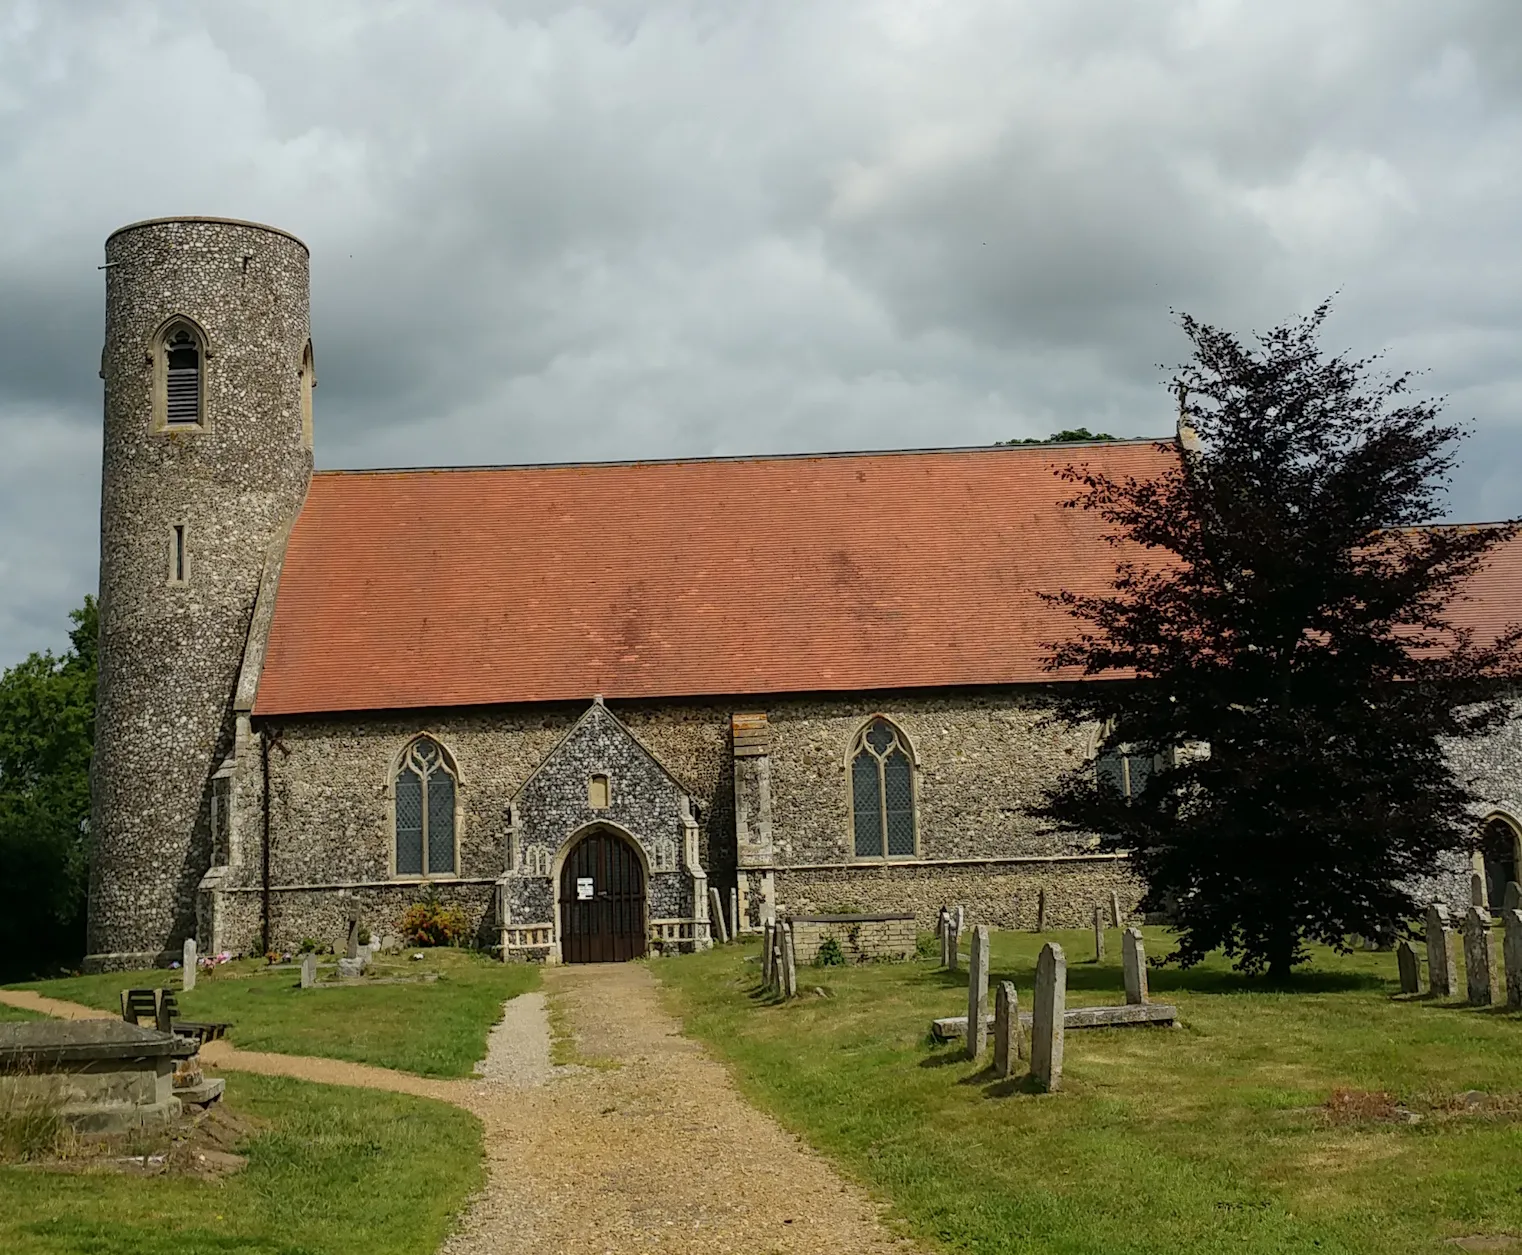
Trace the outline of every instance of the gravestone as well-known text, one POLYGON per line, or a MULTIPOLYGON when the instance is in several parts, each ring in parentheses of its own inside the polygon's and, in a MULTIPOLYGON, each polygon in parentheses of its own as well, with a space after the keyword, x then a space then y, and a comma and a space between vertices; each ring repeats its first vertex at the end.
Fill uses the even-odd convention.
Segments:
POLYGON ((359 919, 357 914, 350 914, 348 921, 345 958, 349 960, 358 960, 358 943, 359 919))
POLYGON ((1499 967, 1494 937, 1490 930, 1490 918, 1487 910, 1474 905, 1466 915, 1464 933, 1467 994, 1469 1004, 1476 1006, 1491 1005, 1498 1001, 1496 985, 1499 967))
POLYGON ((1522 1006, 1522 909, 1513 908, 1502 913, 1505 928, 1503 948, 1505 964, 1505 985, 1507 1006, 1514 1009, 1522 1006))
POLYGON ((196 941, 192 938, 188 938, 183 942, 182 959, 182 990, 187 991, 193 990, 196 984, 198 959, 196 941))
POLYGON ((1038 1087, 1048 1092, 1055 1092, 1060 1088, 1063 1054, 1063 1039, 1065 1018, 1066 962, 1062 947, 1056 943, 1045 943, 1038 959, 1030 1054, 1032 1075, 1038 1087))
POLYGON ((1100 905, 1096 904, 1093 909, 1093 931, 1096 963, 1103 962, 1105 955, 1105 923, 1102 909, 1100 905))
POLYGON ((797 996, 797 978, 792 926, 790 922, 782 925, 782 962, 783 982, 782 993, 784 998, 790 999, 797 996))
POLYGON ((357 978, 363 976, 364 970, 364 963, 357 955, 353 958, 345 957, 339 959, 337 965, 339 978, 357 978))
POLYGON ((1488 904, 1485 879, 1481 872, 1471 872, 1471 907, 1487 908, 1488 904))
POLYGON ((1047 911, 1047 897, 1045 887, 1038 891, 1037 913, 1035 931, 1039 933, 1045 932, 1047 911))
POLYGON ((716 887, 709 887, 711 926, 716 933, 716 940, 722 943, 728 942, 728 937, 720 893, 716 887))
POLYGON ((1122 938, 1124 990, 1126 1003, 1132 1005, 1145 1004, 1148 1000, 1148 981, 1143 937, 1139 928, 1131 927, 1124 931, 1122 938))
POLYGON ((1522 909, 1522 885, 1515 881, 1509 881, 1504 892, 1502 908, 1503 912, 1513 910, 1522 909))
POLYGON ((761 959, 763 986, 770 987, 772 982, 773 964, 774 926, 771 921, 763 921, 762 932, 762 944, 761 959))
POLYGON ((1415 951, 1408 941, 1403 939, 1398 944, 1396 950, 1400 989, 1403 996, 1420 993, 1420 963, 1415 951))
POLYGON ((989 968, 989 929, 987 925, 976 925, 972 931, 969 964, 968 1007, 968 1027, 965 1051, 968 1060, 976 1060, 985 1049, 987 1033, 987 991, 989 968))
POLYGON ((955 910, 955 930, 958 937, 962 934, 965 929, 965 909, 962 905, 958 905, 955 910))
POLYGON ((741 923, 739 917, 738 892, 737 888, 730 888, 729 893, 729 914, 728 919, 729 935, 731 939, 737 939, 741 931, 741 923))
POLYGON ((1011 981, 999 982, 995 1002, 994 1039, 994 1072, 997 1077, 1006 1078, 1012 1075, 1016 1060, 1023 1057, 1023 1044, 1016 987, 1011 981))
POLYGON ((300 967, 300 988, 305 989, 314 987, 316 983, 317 962, 315 954, 308 953, 302 956, 300 967))
POLYGON ((960 969, 960 927, 959 923, 960 907, 958 913, 951 916, 948 942, 946 967, 949 971, 956 972, 960 969))
POLYGON ((1123 921, 1119 899, 1117 891, 1112 890, 1110 897, 1111 917, 1111 926, 1118 929, 1121 928, 1123 921))
POLYGON ((1430 992, 1437 997, 1453 997, 1457 989, 1457 966, 1454 935, 1450 928, 1446 906, 1434 902, 1428 909, 1426 917, 1426 937, 1430 992))
POLYGON ((944 906, 940 910, 937 919, 937 933, 940 945, 940 964, 942 968, 950 968, 949 948, 950 926, 950 917, 948 909, 944 906))

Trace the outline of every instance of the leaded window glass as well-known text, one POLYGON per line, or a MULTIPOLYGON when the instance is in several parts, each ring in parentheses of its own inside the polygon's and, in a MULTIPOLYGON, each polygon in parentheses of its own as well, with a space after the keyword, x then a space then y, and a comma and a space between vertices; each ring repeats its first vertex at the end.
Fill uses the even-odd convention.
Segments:
POLYGON ((858 858, 912 858, 916 852, 916 823, 914 807, 913 763, 906 740, 889 721, 877 717, 859 734, 851 759, 851 781, 854 855, 858 858))
POLYGON ((1095 763, 1096 777, 1101 788, 1117 793, 1128 802, 1144 791, 1155 767, 1155 756, 1149 753, 1139 753, 1127 746, 1107 751, 1099 755, 1095 763))
POLYGON ((395 868, 397 876, 451 876, 456 873, 455 842, 456 781, 440 747, 429 738, 421 738, 410 746, 401 763, 394 784, 395 810, 395 868))

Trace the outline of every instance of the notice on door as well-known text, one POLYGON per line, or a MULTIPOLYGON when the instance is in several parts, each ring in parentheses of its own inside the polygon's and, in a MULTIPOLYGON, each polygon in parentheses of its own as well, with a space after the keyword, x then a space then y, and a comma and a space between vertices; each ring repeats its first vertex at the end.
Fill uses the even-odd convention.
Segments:
POLYGON ((578 900, 591 900, 594 896, 594 880, 590 877, 577 878, 576 885, 576 895, 578 900))

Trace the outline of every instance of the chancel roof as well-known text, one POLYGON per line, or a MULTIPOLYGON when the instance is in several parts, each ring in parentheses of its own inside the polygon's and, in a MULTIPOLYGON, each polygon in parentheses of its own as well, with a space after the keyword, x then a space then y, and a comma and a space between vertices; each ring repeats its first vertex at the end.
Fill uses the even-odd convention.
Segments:
POLYGON ((1124 552, 1106 544, 1097 514, 1063 507, 1076 490, 1055 473, 1070 464, 1147 478, 1177 458, 1171 442, 1122 441, 1079 445, 477 469, 318 473, 289 538, 254 710, 259 715, 606 698, 628 699, 1046 682, 1042 645, 1069 632, 1071 620, 1037 596, 1041 592, 1103 590, 1124 552))

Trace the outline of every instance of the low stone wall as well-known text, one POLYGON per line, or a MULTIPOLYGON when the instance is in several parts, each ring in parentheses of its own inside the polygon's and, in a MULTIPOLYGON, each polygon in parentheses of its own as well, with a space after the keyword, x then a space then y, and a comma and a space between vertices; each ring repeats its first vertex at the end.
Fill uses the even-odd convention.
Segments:
POLYGON ((793 932, 795 961, 798 965, 814 963, 824 939, 834 936, 848 962, 860 962, 875 959, 907 959, 915 954, 917 929, 914 915, 905 913, 888 914, 837 914, 789 917, 793 932))
MULTIPOLYGON (((1013 862, 866 864, 774 870, 777 906, 780 917, 832 913, 910 913, 920 931, 932 931, 941 906, 964 905, 968 922, 1009 929, 1035 930, 1041 893, 1045 891, 1045 925, 1048 929, 1089 927, 1096 903, 1108 909, 1113 891, 1119 897, 1123 918, 1134 917, 1143 889, 1124 858, 1097 857, 1013 862)), ((751 889, 752 901, 760 898, 758 884, 751 889)))

